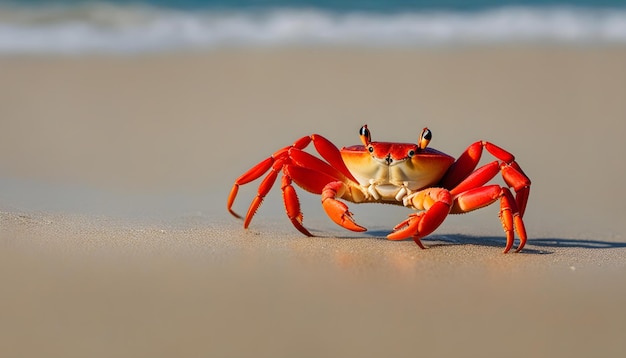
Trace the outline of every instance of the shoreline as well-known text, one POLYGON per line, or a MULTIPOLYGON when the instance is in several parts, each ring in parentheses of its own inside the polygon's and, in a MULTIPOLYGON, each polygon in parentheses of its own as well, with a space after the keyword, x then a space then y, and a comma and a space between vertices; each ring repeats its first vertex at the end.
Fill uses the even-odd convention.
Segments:
MULTIPOLYGON (((621 158, 626 122, 626 47, 576 49, 519 47, 441 51, 268 50, 128 57, 0 58, 0 264, 0 279, 6 292, 0 314, 0 351, 9 356, 155 356, 164 355, 323 356, 344 354, 368 356, 425 354, 499 356, 621 356, 626 350, 621 334, 626 330, 625 288, 626 244, 623 198, 626 169, 621 158), (522 253, 502 255, 505 240, 498 217, 498 204, 449 219, 423 243, 430 249, 420 250, 412 240, 389 242, 383 237, 412 211, 383 205, 349 205, 357 221, 371 230, 357 235, 344 230, 327 219, 317 197, 299 190, 305 225, 318 237, 303 237, 286 218, 278 185, 269 193, 248 230, 226 211, 226 198, 234 180, 248 168, 304 135, 318 132, 340 147, 358 143, 358 128, 367 123, 375 141, 414 142, 425 125, 434 132, 430 146, 456 157, 475 140, 488 140, 510 150, 533 183, 525 218, 529 240, 522 253)), ((259 184, 242 185, 234 209, 244 213, 259 184)))

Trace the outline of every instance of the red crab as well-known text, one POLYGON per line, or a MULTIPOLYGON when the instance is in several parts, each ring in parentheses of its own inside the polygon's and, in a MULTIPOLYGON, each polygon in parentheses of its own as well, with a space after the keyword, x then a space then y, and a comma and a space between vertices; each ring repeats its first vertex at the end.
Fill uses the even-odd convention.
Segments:
POLYGON ((448 214, 465 213, 491 204, 500 199, 499 216, 506 234, 505 254, 513 247, 515 230, 519 238, 518 252, 524 247, 527 238, 522 218, 526 207, 531 182, 509 152, 489 142, 478 141, 469 146, 457 159, 437 150, 427 147, 432 137, 431 131, 424 127, 417 143, 372 142, 369 128, 365 124, 359 132, 362 145, 355 145, 339 149, 327 139, 318 134, 302 137, 291 145, 283 148, 250 169, 236 180, 227 201, 227 210, 236 217, 241 218, 232 208, 240 185, 246 184, 269 172, 261 183, 244 219, 244 228, 248 227, 257 209, 281 172, 283 176, 281 186, 287 215, 295 227, 306 236, 313 236, 303 225, 299 201, 292 182, 311 193, 320 194, 324 210, 333 221, 347 229, 358 232, 367 230, 355 222, 347 206, 340 199, 356 203, 383 203, 401 205, 417 211, 396 226, 387 238, 391 240, 399 240, 411 237, 420 248, 424 248, 420 239, 430 234, 441 224, 448 214), (476 169, 484 148, 497 159, 476 169), (495 184, 486 185, 499 171, 508 187, 495 184), (323 160, 303 151, 311 142, 323 160), (516 192, 514 197, 510 187, 516 192))

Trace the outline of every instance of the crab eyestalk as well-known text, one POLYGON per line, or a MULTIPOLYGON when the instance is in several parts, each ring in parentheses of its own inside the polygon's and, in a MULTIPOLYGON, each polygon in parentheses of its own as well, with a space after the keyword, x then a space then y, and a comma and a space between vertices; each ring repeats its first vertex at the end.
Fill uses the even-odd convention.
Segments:
POLYGON ((425 127, 422 131, 420 135, 420 137, 418 141, 418 147, 423 150, 427 147, 429 143, 432 138, 432 133, 429 129, 425 127))
POLYGON ((367 125, 363 125, 359 131, 360 138, 363 145, 367 147, 371 142, 371 134, 368 128, 367 129, 367 125))

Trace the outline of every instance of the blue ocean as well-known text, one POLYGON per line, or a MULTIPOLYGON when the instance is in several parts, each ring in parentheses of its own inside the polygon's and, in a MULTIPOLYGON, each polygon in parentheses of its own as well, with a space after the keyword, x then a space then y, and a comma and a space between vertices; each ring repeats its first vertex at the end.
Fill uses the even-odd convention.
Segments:
POLYGON ((517 43, 577 45, 626 45, 626 0, 578 0, 570 1, 536 0, 515 1, 507 0, 359 0, 340 1, 320 0, 130 0, 28 0, 0 1, 0 54, 40 54, 133 53, 208 50, 223 48, 305 46, 395 47, 420 47, 494 45, 517 43))

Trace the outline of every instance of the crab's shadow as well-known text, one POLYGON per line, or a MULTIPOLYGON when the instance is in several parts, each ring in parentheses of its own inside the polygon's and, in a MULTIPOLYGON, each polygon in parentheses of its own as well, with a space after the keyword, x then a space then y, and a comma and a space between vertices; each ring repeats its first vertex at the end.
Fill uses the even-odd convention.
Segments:
MULTIPOLYGON (((533 238, 528 240, 522 253, 529 254, 552 254, 551 248, 570 248, 593 249, 605 249, 626 248, 626 242, 619 242, 599 240, 559 238, 533 238)), ((422 239, 422 241, 432 247, 440 246, 461 245, 473 245, 495 247, 503 247, 506 241, 505 236, 477 236, 458 234, 435 234, 422 239)), ((389 232, 384 230, 373 230, 365 233, 369 237, 384 239, 389 232)))

